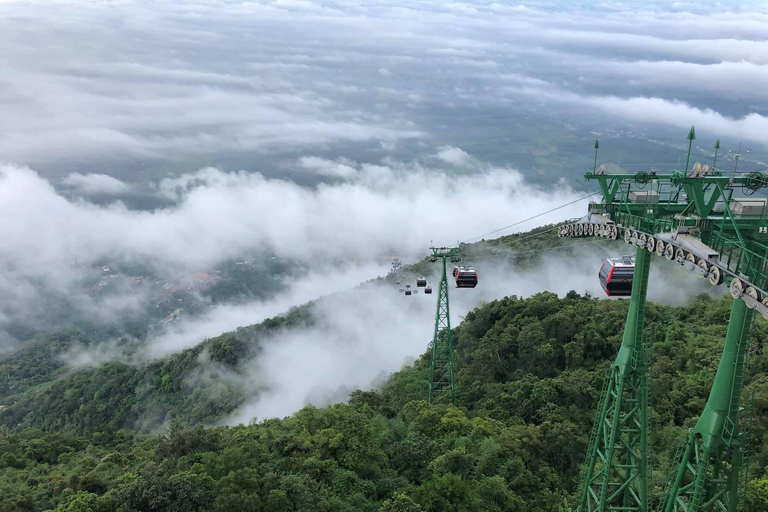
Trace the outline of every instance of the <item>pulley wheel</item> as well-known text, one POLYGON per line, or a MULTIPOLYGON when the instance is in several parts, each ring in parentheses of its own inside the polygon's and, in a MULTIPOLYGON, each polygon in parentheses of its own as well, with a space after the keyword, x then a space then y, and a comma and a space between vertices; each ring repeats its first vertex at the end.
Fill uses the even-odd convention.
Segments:
POLYGON ((664 251, 664 255, 667 260, 672 261, 674 258, 675 248, 673 245, 669 244, 665 246, 664 251))
POLYGON ((686 258, 686 253, 683 249, 679 248, 675 248, 675 261, 679 263, 679 264, 683 264, 683 260, 684 262, 686 258))
POLYGON ((610 229, 610 234, 609 238, 613 240, 617 240, 619 231, 617 226, 612 226, 610 229))
POLYGON ((639 238, 638 245, 638 246, 643 247, 643 248, 647 246, 647 235, 645 234, 641 234, 639 238))
POLYGON ((656 243, 656 249, 655 251, 658 256, 663 256, 664 254, 665 249, 666 245, 662 240, 657 240, 656 243))
POLYGON ((631 242, 631 230, 625 228, 624 231, 624 239, 625 243, 630 244, 631 242))
POLYGON ((747 188, 754 191, 758 190, 768 184, 768 180, 765 175, 759 172, 751 172, 747 177, 744 183, 747 188))
POLYGON ((697 264, 700 268, 704 270, 705 273, 703 275, 699 274, 699 277, 703 278, 707 277, 707 276, 709 269, 709 265, 707 261, 703 258, 700 258, 697 263, 697 264))
POLYGON ((648 236, 646 242, 646 249, 651 253, 655 252, 656 241, 654 237, 652 236, 648 236))
POLYGON ((639 236, 638 232, 634 230, 631 231, 631 236, 632 240, 629 242, 631 243, 636 246, 639 236))
MULTIPOLYGON (((762 302, 763 306, 765 306, 767 309, 768 307, 768 297, 764 297, 761 302, 762 302)), ((768 320, 768 312, 764 312, 766 313, 763 313, 763 317, 767 320, 768 320)))
POLYGON ((760 302, 761 299, 760 294, 757 289, 751 286, 746 288, 745 293, 745 294, 758 302, 760 302))
POLYGON ((587 229, 588 231, 587 235, 588 234, 590 236, 594 236, 595 228, 594 224, 589 224, 587 229))
POLYGON ((740 298, 744 293, 744 286, 741 280, 737 278, 732 280, 730 286, 730 290, 731 296, 735 299, 740 298))
POLYGON ((715 265, 711 265, 709 269, 707 278, 710 283, 715 286, 722 284, 724 281, 724 275, 723 271, 719 267, 715 265))
POLYGON ((578 224, 577 227, 577 235, 579 236, 583 236, 584 232, 584 225, 582 224, 578 224))

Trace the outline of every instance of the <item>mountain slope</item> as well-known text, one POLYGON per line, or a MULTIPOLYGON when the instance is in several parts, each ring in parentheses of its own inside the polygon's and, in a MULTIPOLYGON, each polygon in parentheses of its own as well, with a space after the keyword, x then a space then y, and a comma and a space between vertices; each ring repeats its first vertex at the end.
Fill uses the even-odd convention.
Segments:
MULTIPOLYGON (((392 376, 379 392, 353 392, 348 403, 321 409, 308 407, 289 418, 245 426, 185 429, 176 422, 164 437, 140 439, 125 429, 110 436, 95 434, 83 437, 25 429, 0 437, 0 494, 11 497, 0 506, 0 510, 201 510, 372 511, 505 510, 550 511, 575 492, 602 376, 619 346, 627 302, 598 300, 572 293, 562 298, 543 292, 525 300, 511 297, 485 304, 470 313, 455 330, 460 408, 425 404, 427 355, 392 376)), ((648 304, 648 323, 657 332, 653 350, 653 408, 654 486, 659 490, 680 433, 695 420, 706 398, 722 345, 730 300, 700 296, 691 305, 677 307, 648 304)), ((760 488, 768 457, 765 446, 768 381, 764 375, 768 363, 759 348, 751 358, 748 385, 756 394, 755 453, 749 499, 754 506, 761 506, 760 488)), ((766 339, 766 323, 760 319, 754 330, 755 346, 761 348, 766 339)))

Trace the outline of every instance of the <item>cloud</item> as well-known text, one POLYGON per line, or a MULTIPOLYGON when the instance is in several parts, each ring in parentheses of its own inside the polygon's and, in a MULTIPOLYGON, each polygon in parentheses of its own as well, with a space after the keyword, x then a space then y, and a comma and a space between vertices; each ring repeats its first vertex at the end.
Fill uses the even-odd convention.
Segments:
POLYGON ((327 159, 316 157, 301 157, 298 162, 299 167, 314 172, 319 175, 344 179, 353 178, 357 173, 354 162, 344 159, 337 161, 332 161, 327 159))
MULTIPOLYGON (((407 298, 392 284, 380 284, 328 297, 316 303, 314 310, 316 328, 284 331, 262 342, 262 350, 258 357, 245 365, 244 374, 236 378, 247 394, 254 397, 225 422, 235 424, 289 415, 310 403, 319 406, 346 399, 350 389, 371 389, 381 376, 398 370, 408 361, 418 357, 426 351, 433 335, 436 295, 417 294, 407 298)), ((457 327, 466 313, 482 303, 512 295, 527 297, 546 290, 562 296, 571 290, 604 298, 596 273, 606 256, 622 250, 621 244, 593 241, 574 248, 571 254, 544 253, 541 261, 525 270, 497 262, 490 264, 476 262, 480 277, 479 286, 473 289, 449 288, 452 326, 457 327)), ((722 295, 724 287, 713 287, 672 263, 656 258, 653 263, 648 300, 681 305, 699 293, 722 295)), ((437 283, 436 264, 431 279, 437 283)))
POLYGON ((586 106, 596 108, 616 118, 651 124, 661 124, 686 129, 693 125, 701 132, 713 134, 712 138, 723 136, 757 142, 768 145, 768 117, 757 113, 751 113, 737 118, 725 116, 715 110, 707 108, 703 109, 694 107, 683 101, 652 97, 587 96, 565 91, 551 85, 541 88, 509 86, 508 90, 511 94, 528 96, 540 102, 556 102, 566 104, 583 110, 586 106))
MULTIPOLYGON (((317 260, 354 257, 371 259, 383 254, 422 255, 432 240, 454 241, 477 235, 479 224, 497 223, 498 212, 513 208, 504 220, 514 220, 571 201, 579 195, 565 186, 547 192, 527 184, 518 171, 478 164, 476 175, 452 176, 414 162, 387 161, 383 164, 350 162, 342 165, 360 169, 348 182, 308 189, 286 180, 268 179, 259 174, 206 169, 156 184, 157 190, 176 201, 176 205, 151 212, 130 210, 120 204, 102 206, 67 200, 31 169, 8 166, 0 168, 0 232, 5 242, 0 250, 0 262, 25 275, 58 274, 76 261, 82 264, 104 258, 120 258, 132 261, 149 261, 156 265, 192 270, 206 268, 224 259, 239 257, 247 251, 271 251, 274 255, 310 263, 317 260)), ((559 212, 537 220, 552 222, 580 210, 577 204, 569 211, 559 212)), ((322 159, 309 159, 310 164, 328 166, 322 159)))
POLYGON ((736 62, 722 62, 711 64, 705 64, 675 61, 643 61, 609 63, 608 67, 611 72, 631 77, 633 81, 648 86, 660 86, 673 87, 677 90, 701 90, 722 94, 726 96, 749 99, 768 98, 768 91, 754 85, 768 82, 768 65, 760 65, 744 61, 736 62))
POLYGON ((469 161, 470 157, 468 153, 457 147, 443 146, 439 150, 435 157, 447 163, 454 165, 461 165, 469 161))
POLYGON ((220 305, 212 308, 203 315, 190 319, 184 318, 173 324, 165 331, 149 337, 146 356, 153 358, 162 357, 199 344, 205 337, 213 337, 240 327, 254 324, 283 313, 291 308, 328 295, 348 291, 362 282, 388 273, 390 266, 371 263, 342 269, 326 268, 323 272, 315 271, 306 276, 298 277, 287 282, 287 290, 271 300, 250 302, 239 305, 220 305))
MULTIPOLYGON (((589 97, 658 97, 666 101, 681 100, 700 110, 710 109, 727 119, 764 113, 765 88, 749 86, 764 81, 768 14, 760 3, 741 3, 715 10, 657 2, 634 5, 611 1, 597 18, 592 9, 533 1, 524 5, 443 3, 431 0, 412 5, 394 1, 381 4, 320 3, 301 0, 237 3, 196 1, 183 6, 166 0, 149 4, 130 0, 116 4, 61 1, 42 11, 32 1, 24 0, 5 5, 0 30, 9 42, 0 69, 0 110, 3 114, 0 150, 6 160, 35 167, 49 177, 62 177, 62 167, 78 163, 78 173, 106 173, 122 179, 130 173, 146 180, 158 179, 145 169, 183 173, 192 165, 232 165, 230 161, 248 162, 253 171, 272 154, 278 159, 318 154, 333 160, 341 153, 360 155, 386 147, 400 158, 411 158, 415 141, 431 140, 436 145, 461 146, 480 159, 487 157, 474 149, 486 142, 490 123, 500 140, 524 138, 529 131, 514 121, 530 117, 559 125, 568 124, 575 133, 590 133, 600 121, 589 115, 567 121, 562 104, 509 101, 504 82, 531 85, 549 83, 569 93, 589 97), (392 82, 390 72, 406 78, 392 82), (494 124, 495 116, 512 122, 494 124)), ((518 154, 508 150, 505 155, 514 165, 518 154)))
POLYGON ((713 134, 721 134, 737 138, 768 144, 768 117, 753 112, 740 118, 733 118, 727 117, 711 109, 700 109, 692 107, 684 102, 652 97, 648 98, 642 97, 629 98, 611 97, 592 97, 584 98, 587 103, 618 116, 641 122, 666 124, 683 128, 695 125, 699 128, 713 134))
POLYGON ((124 182, 111 176, 103 174, 89 174, 71 173, 61 180, 61 184, 76 191, 86 195, 118 195, 123 194, 131 190, 131 186, 124 182))

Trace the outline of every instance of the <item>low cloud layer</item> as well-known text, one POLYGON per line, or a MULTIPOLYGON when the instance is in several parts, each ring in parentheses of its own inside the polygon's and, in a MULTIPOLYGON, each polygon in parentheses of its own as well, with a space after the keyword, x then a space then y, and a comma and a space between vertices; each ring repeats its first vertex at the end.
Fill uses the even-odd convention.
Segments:
MULTIPOLYGON (((345 399, 350 390, 372 388, 378 378, 401 368, 404 363, 420 356, 427 348, 433 334, 436 296, 421 294, 406 297, 393 285, 382 285, 330 297, 318 303, 315 312, 320 327, 310 330, 300 329, 284 332, 265 342, 263 353, 247 367, 245 380, 239 382, 249 392, 264 390, 256 399, 242 407, 228 422, 239 423, 289 415, 309 403, 319 406, 345 399)), ((547 290, 562 296, 570 290, 605 297, 596 275, 600 265, 610 251, 603 240, 577 247, 572 255, 544 254, 540 264, 526 270, 504 265, 479 266, 480 283, 476 289, 449 289, 452 325, 457 326, 466 313, 481 303, 511 295, 525 297, 547 290)), ((675 264, 656 258, 653 265, 649 290, 649 300, 670 304, 681 304, 700 293, 722 294, 726 289, 713 287, 675 264)))
POLYGON ((111 176, 103 174, 89 174, 73 173, 66 176, 60 183, 66 188, 85 195, 111 195, 115 196, 125 194, 131 190, 131 186, 124 182, 111 176))
MULTIPOLYGON (((5 242, 0 250, 0 263, 24 275, 57 274, 76 263, 83 264, 105 258, 146 261, 153 264, 189 270, 204 268, 227 258, 237 258, 249 251, 270 251, 277 256, 309 263, 317 260, 361 258, 366 259, 393 254, 408 257, 422 257, 431 242, 452 243, 478 235, 483 225, 524 218, 583 196, 564 186, 547 192, 526 183, 519 171, 482 165, 475 174, 458 176, 414 162, 406 163, 389 160, 382 164, 355 163, 349 160, 333 162, 317 158, 302 161, 335 176, 349 176, 351 180, 307 189, 287 180, 266 179, 262 175, 206 169, 177 178, 164 180, 155 186, 157 193, 176 202, 174 206, 153 211, 131 211, 120 203, 103 206, 65 199, 43 178, 28 168, 8 166, 0 168, 0 232, 5 242), (506 212, 504 219, 499 219, 499 212, 506 212)), ((584 206, 578 204, 536 220, 540 222, 554 222, 582 211, 584 206)), ((522 230, 533 228, 534 224, 518 226, 522 230)))
POLYGON ((715 137, 766 142, 759 134, 765 123, 765 81, 767 65, 768 12, 763 1, 711 6, 663 2, 602 2, 599 8, 534 1, 521 5, 469 2, 376 3, 288 1, 223 2, 215 0, 108 3, 60 0, 41 9, 31 0, 4 3, 0 13, 0 30, 7 42, 0 65, 0 159, 34 167, 55 178, 70 172, 114 175, 126 182, 151 181, 169 170, 185 172, 191 164, 257 169, 274 159, 319 155, 334 160, 345 150, 358 161, 383 150, 409 158, 420 145, 459 146, 485 161, 488 154, 521 165, 519 146, 529 144, 533 128, 553 125, 588 138, 589 132, 633 124, 633 130, 653 135, 665 126, 678 128, 700 122, 715 137), (553 91, 583 107, 575 117, 569 105, 549 100, 553 91), (471 151, 491 138, 495 142, 485 155, 471 151), (510 85, 529 88, 524 95, 509 89, 510 85))

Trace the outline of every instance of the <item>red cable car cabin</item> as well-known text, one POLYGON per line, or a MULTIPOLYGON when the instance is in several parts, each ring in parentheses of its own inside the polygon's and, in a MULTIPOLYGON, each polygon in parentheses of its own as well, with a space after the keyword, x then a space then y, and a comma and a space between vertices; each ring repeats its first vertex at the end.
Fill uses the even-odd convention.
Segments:
POLYGON ((631 296, 632 287, 634 272, 634 258, 628 257, 622 257, 620 258, 609 258, 604 261, 600 268, 598 276, 602 287, 608 297, 627 297, 631 296))
POLYGON ((457 288, 467 287, 472 288, 476 287, 478 283, 478 275, 476 270, 472 267, 454 267, 453 272, 455 279, 457 288))

